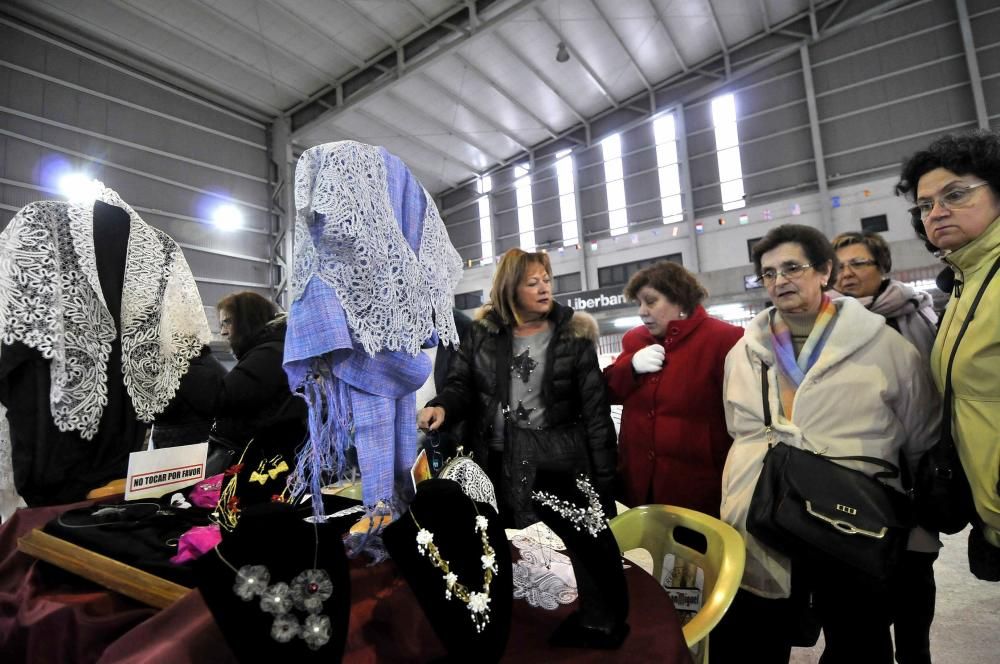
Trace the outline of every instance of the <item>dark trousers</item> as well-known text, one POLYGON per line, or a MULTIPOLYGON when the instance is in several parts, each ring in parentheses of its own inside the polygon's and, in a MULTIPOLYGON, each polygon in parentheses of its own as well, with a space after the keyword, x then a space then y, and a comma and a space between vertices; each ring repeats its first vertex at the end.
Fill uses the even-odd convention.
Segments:
POLYGON ((891 614, 888 599, 888 586, 841 566, 824 564, 811 570, 798 566, 793 576, 793 597, 786 599, 765 599, 741 589, 720 624, 711 632, 709 653, 712 664, 755 662, 763 664, 787 664, 792 645, 808 645, 813 638, 810 613, 822 627, 826 645, 820 664, 892 664, 892 643, 889 630, 891 614))
POLYGON ((935 610, 936 586, 933 569, 933 565, 938 556, 938 552, 930 553, 906 551, 900 560, 889 586, 896 651, 896 661, 900 664, 931 664, 929 633, 935 610))

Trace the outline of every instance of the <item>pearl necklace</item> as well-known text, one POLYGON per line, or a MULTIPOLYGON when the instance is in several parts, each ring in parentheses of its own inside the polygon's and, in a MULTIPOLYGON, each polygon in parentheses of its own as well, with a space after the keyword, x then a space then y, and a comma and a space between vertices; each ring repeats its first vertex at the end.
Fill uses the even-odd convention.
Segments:
POLYGON ((278 582, 270 585, 270 572, 265 565, 244 565, 238 569, 223 556, 218 547, 214 549, 219 559, 237 575, 232 592, 245 602, 249 602, 260 596, 259 609, 274 616, 270 635, 275 641, 286 643, 297 637, 301 638, 311 650, 317 650, 328 643, 330 639, 331 622, 329 617, 321 614, 325 602, 333 595, 333 584, 327 572, 317 567, 318 549, 318 535, 314 550, 313 566, 297 575, 290 583, 278 582), (301 624, 297 615, 292 613, 293 608, 307 614, 301 624))
POLYGON ((490 598, 489 593, 492 580, 498 572, 494 550, 489 541, 487 532, 488 524, 487 518, 479 514, 476 507, 475 530, 480 534, 483 554, 480 559, 484 570, 482 592, 470 592, 469 588, 458 581, 457 575, 452 572, 449 561, 443 558, 433 540, 434 534, 421 527, 417 521, 412 509, 410 515, 418 530, 416 538, 418 552, 429 560, 433 566, 441 571, 445 584, 445 599, 450 600, 454 597, 466 604, 477 633, 481 633, 490 621, 490 598))

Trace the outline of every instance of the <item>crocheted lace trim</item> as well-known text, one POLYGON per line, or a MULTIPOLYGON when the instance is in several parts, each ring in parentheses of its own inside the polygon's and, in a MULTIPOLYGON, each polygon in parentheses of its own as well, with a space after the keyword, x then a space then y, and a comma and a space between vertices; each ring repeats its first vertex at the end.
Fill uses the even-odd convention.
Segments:
POLYGON ((450 240, 432 197, 424 190, 426 205, 418 254, 410 248, 402 227, 417 220, 396 219, 389 193, 387 170, 381 148, 350 141, 344 141, 317 146, 304 152, 296 167, 295 199, 297 208, 294 267, 290 285, 293 299, 298 299, 313 276, 317 276, 335 288, 355 339, 371 355, 381 350, 402 350, 414 356, 436 329, 444 343, 458 343, 452 312, 454 290, 462 276, 461 259, 450 240), (318 221, 315 212, 325 216, 318 221))
MULTIPOLYGON (((53 420, 60 431, 78 431, 85 440, 96 434, 107 399, 106 371, 111 345, 118 334, 101 292, 93 241, 93 205, 47 201, 29 204, 20 210, 0 236, 0 338, 6 345, 20 341, 51 360, 50 406, 53 420)), ((104 188, 99 200, 126 210, 131 220, 121 306, 122 367, 124 384, 140 420, 148 422, 164 409, 176 391, 190 361, 210 339, 210 331, 195 280, 178 246, 165 233, 147 225, 113 190, 104 188)))

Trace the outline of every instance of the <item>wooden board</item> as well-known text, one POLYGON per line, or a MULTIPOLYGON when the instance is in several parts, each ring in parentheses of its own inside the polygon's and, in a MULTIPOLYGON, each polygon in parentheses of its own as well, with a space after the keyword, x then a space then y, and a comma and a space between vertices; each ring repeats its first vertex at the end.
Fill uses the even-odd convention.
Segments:
POLYGON ((44 561, 146 604, 160 609, 165 608, 185 595, 190 589, 46 533, 39 529, 35 529, 18 540, 18 548, 21 552, 44 561))

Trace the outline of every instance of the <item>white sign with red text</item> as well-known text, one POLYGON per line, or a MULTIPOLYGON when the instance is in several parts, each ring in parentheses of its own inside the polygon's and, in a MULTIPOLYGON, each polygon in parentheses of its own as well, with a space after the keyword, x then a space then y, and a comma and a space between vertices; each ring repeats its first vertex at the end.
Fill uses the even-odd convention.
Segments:
POLYGON ((148 498, 157 498, 165 494, 194 484, 205 479, 205 467, 208 450, 208 442, 196 444, 130 453, 126 484, 125 500, 148 498))

